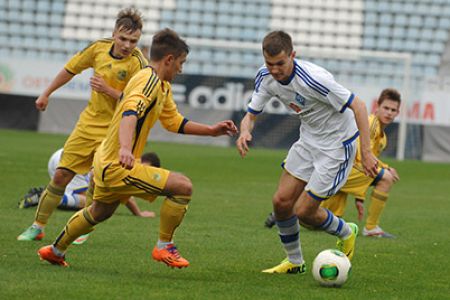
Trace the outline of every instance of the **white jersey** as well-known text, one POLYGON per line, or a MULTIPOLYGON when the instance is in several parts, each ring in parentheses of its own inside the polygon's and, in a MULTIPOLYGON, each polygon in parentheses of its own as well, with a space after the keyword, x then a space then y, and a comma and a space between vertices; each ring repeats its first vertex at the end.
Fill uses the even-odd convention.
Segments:
POLYGON ((291 112, 298 115, 301 121, 300 136, 304 143, 323 149, 340 147, 344 141, 352 138, 358 131, 353 112, 346 109, 354 99, 354 94, 336 82, 331 74, 321 67, 306 61, 294 60, 294 71, 286 82, 281 82, 274 79, 265 66, 260 68, 255 80, 255 89, 248 107, 249 112, 255 114, 261 113, 265 105, 273 98, 280 100, 291 112))
MULTIPOLYGON (((82 174, 77 174, 67 186, 65 190, 65 193, 79 193, 87 190, 89 183, 89 174, 81 175, 82 174)), ((60 161, 63 150, 62 148, 58 150, 51 156, 51 157, 48 163, 48 171, 50 178, 53 178, 60 161)))

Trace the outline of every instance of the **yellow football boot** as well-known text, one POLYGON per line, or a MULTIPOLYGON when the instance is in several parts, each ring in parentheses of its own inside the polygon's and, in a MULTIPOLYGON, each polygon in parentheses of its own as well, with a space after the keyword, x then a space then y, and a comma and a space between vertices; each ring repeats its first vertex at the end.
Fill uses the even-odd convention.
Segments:
POLYGON ((351 229, 352 233, 349 237, 344 240, 339 238, 337 242, 337 246, 338 250, 339 250, 345 254, 346 254, 350 261, 352 259, 355 251, 356 238, 358 234, 358 230, 359 230, 357 225, 353 223, 347 223, 351 229))
POLYGON ((300 264, 294 264, 292 263, 286 258, 278 265, 272 268, 266 269, 261 272, 266 273, 272 273, 270 274, 281 273, 279 274, 285 273, 289 274, 304 273, 306 272, 306 266, 304 262, 300 264))

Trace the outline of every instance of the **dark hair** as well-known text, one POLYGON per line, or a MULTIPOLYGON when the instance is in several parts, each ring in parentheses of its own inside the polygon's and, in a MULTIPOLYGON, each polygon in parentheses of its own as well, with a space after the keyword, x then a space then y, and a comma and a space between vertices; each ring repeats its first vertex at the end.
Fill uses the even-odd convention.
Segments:
POLYGON ((141 12, 137 9, 133 7, 128 7, 130 8, 125 8, 119 11, 119 12, 116 19, 115 26, 115 30, 120 30, 134 32, 138 30, 142 30, 143 25, 142 22, 142 16, 141 12))
POLYGON ((141 162, 143 163, 147 163, 154 167, 161 167, 161 164, 160 159, 156 153, 152 152, 146 152, 148 153, 144 153, 141 157, 141 162))
POLYGON ((290 35, 283 31, 272 31, 264 37, 262 45, 262 50, 270 56, 275 56, 279 54, 283 51, 288 55, 292 54, 293 48, 292 40, 290 35))
POLYGON ((391 88, 387 88, 382 91, 377 101, 378 105, 381 105, 384 101, 389 99, 390 100, 397 102, 400 104, 401 102, 401 96, 399 92, 395 89, 391 88))
POLYGON ((174 31, 168 28, 166 28, 155 33, 153 37, 150 52, 150 60, 159 61, 171 53, 176 59, 184 53, 187 54, 189 53, 189 47, 184 40, 180 38, 178 34, 174 31))

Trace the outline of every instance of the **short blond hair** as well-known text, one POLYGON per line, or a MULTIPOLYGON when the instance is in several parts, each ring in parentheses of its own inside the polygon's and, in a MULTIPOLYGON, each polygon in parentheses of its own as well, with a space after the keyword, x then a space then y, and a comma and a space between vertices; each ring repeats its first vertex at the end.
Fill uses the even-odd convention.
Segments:
POLYGON ((141 12, 137 9, 133 7, 128 7, 130 8, 125 8, 119 11, 119 12, 116 19, 115 26, 115 30, 135 32, 135 31, 140 30, 142 31, 143 25, 141 12))

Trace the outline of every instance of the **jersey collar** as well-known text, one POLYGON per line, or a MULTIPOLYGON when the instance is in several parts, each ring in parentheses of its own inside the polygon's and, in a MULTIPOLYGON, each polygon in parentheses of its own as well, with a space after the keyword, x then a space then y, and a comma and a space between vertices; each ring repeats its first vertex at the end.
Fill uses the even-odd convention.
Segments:
POLYGON ((118 57, 113 54, 114 43, 113 43, 110 49, 109 54, 112 58, 119 60, 123 59, 123 57, 118 57))
POLYGON ((289 79, 287 79, 283 81, 278 81, 279 83, 283 85, 287 85, 291 82, 295 75, 296 64, 297 66, 295 59, 293 61, 293 67, 292 72, 288 78, 289 79))

